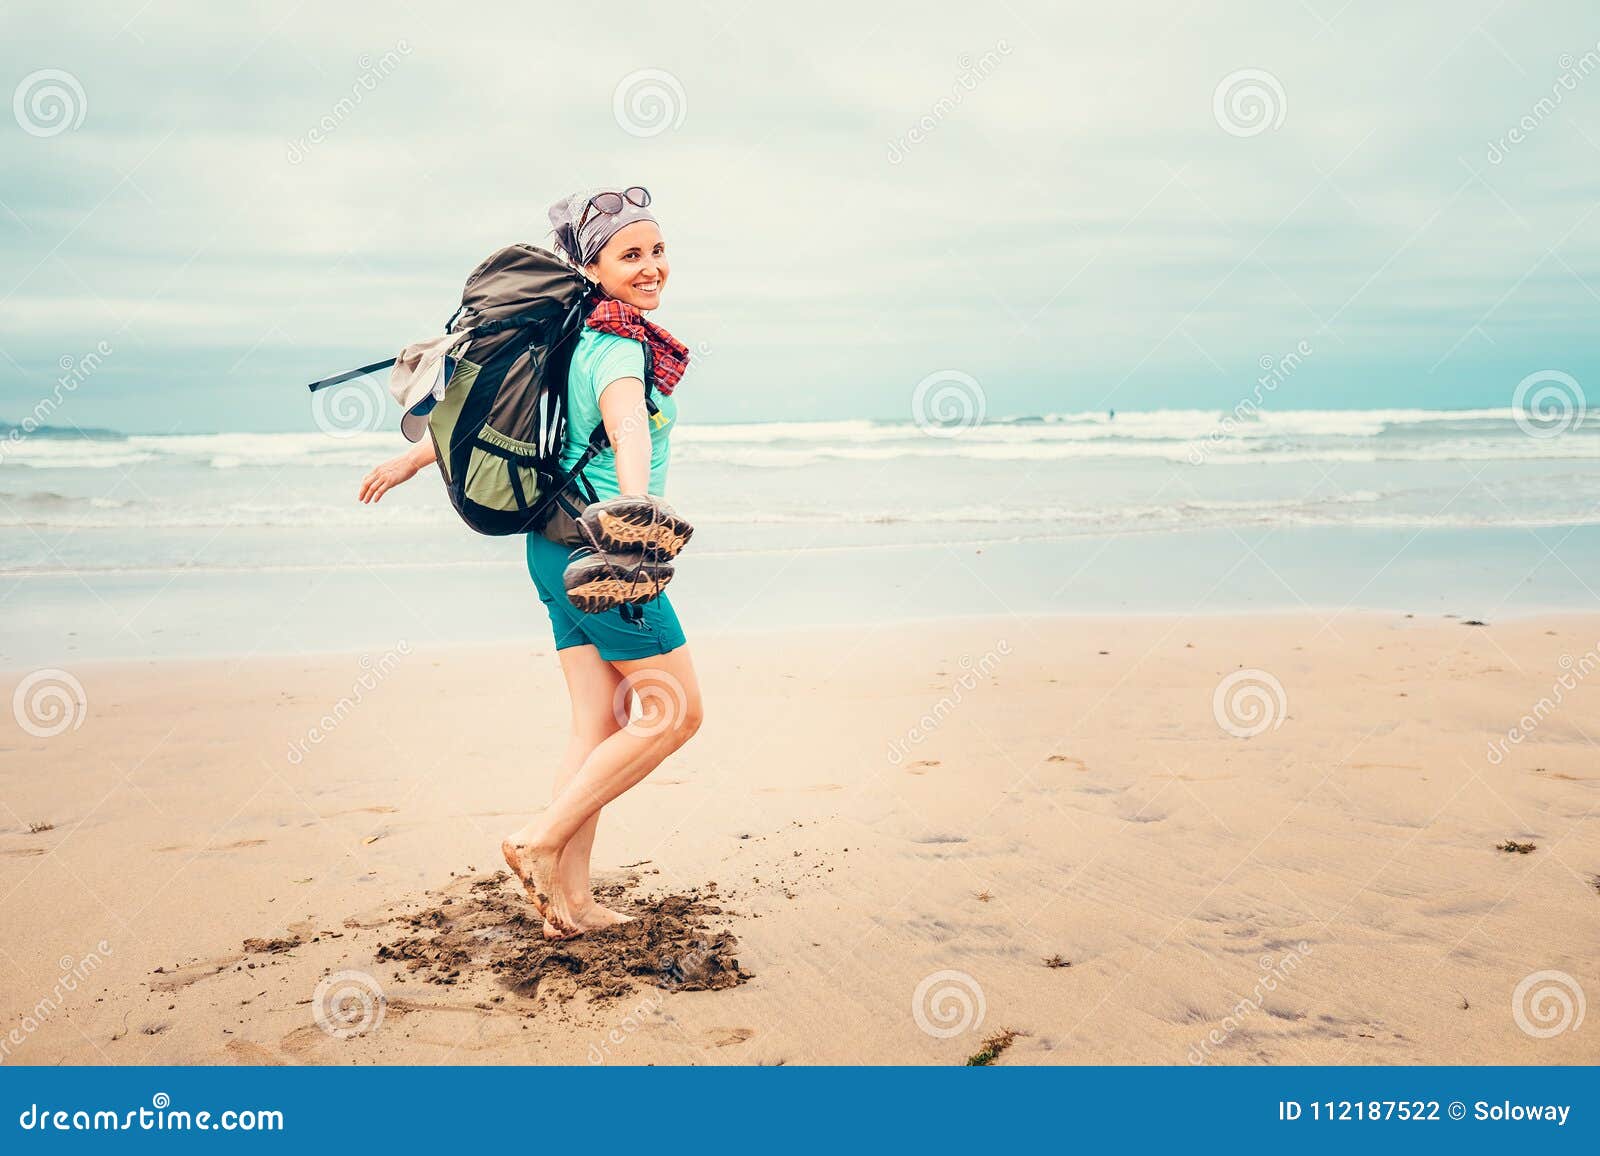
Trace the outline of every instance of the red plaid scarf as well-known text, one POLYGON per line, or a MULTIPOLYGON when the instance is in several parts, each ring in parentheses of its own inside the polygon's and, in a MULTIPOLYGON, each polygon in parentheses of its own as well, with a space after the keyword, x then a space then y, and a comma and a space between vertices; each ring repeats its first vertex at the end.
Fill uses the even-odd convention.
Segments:
POLYGON ((664 329, 645 319, 641 311, 633 306, 609 297, 600 297, 587 318, 586 326, 597 331, 634 339, 646 345, 651 355, 649 359, 653 388, 664 395, 670 395, 689 366, 689 349, 664 329))

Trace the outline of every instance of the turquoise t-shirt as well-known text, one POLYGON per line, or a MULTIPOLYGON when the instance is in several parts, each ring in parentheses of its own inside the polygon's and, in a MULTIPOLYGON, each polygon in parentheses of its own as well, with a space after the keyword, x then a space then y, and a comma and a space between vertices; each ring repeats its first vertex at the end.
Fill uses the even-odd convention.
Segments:
MULTIPOLYGON (((568 426, 560 461, 563 470, 570 470, 582 455, 592 430, 603 421, 598 400, 605 387, 622 378, 644 379, 644 349, 639 341, 586 328, 580 335, 571 363, 568 385, 568 426)), ((656 392, 652 394, 659 411, 651 420, 651 465, 648 493, 664 497, 669 454, 670 433, 678 415, 675 398, 656 392)), ((583 471, 601 501, 620 495, 613 450, 608 447, 596 455, 583 471)))

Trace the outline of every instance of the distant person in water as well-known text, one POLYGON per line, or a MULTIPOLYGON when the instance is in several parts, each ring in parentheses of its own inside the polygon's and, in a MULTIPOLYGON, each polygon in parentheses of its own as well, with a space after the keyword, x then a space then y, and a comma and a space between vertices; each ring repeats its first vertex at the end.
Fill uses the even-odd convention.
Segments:
MULTIPOLYGON (((696 733, 704 716, 701 692, 682 628, 665 593, 642 606, 643 619, 631 622, 618 607, 603 613, 580 613, 567 598, 562 575, 572 558, 570 547, 532 533, 526 537, 527 567, 548 614, 571 703, 571 730, 549 807, 502 842, 503 855, 543 917, 546 937, 564 938, 631 919, 596 902, 590 886, 590 854, 601 809, 639 782, 696 733), (638 697, 643 716, 630 723, 629 695, 638 697)), ((633 188, 576 193, 552 205, 549 215, 559 249, 622 308, 602 311, 645 340, 617 334, 615 322, 599 328, 593 313, 575 348, 568 380, 568 425, 561 466, 575 465, 595 424, 603 421, 611 442, 583 471, 601 500, 627 495, 663 495, 677 403, 671 395, 678 379, 657 372, 652 393, 658 413, 648 414, 644 375, 688 352, 666 332, 643 320, 642 313, 658 308, 669 272, 666 247, 645 189, 633 188)), ((436 459, 431 437, 412 451, 374 469, 362 483, 361 501, 374 501, 436 459)))

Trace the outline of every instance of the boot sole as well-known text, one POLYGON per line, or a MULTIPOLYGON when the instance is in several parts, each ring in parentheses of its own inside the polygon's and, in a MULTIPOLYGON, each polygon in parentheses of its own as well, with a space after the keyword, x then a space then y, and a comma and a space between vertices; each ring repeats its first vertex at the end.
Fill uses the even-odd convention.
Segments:
POLYGON ((600 566, 588 567, 574 577, 570 584, 564 583, 569 601, 582 613, 603 613, 625 604, 649 601, 659 595, 673 577, 673 567, 647 563, 643 566, 617 566, 615 574, 600 566))
POLYGON ((627 501, 613 500, 603 510, 587 509, 582 517, 602 547, 609 551, 639 550, 647 560, 666 561, 676 556, 692 537, 693 527, 681 518, 663 514, 658 505, 643 500, 627 501))

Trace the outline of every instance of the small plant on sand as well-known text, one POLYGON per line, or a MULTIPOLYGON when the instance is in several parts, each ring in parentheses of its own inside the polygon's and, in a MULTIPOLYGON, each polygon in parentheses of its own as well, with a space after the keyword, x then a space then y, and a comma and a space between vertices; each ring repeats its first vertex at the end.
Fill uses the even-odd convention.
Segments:
POLYGON ((30 833, 35 834, 46 832, 54 829, 54 824, 45 820, 44 822, 30 822, 29 827, 30 833))
POLYGON ((1071 967, 1071 962, 1059 954, 1055 954, 1043 959, 1044 966, 1053 969, 1071 967))
POLYGON ((1014 1042, 1018 1037, 1027 1034, 1016 1030, 1005 1029, 984 1040, 982 1049, 967 1058, 964 1066, 991 1066, 1014 1042))
POLYGON ((1518 842, 1511 840, 1506 840, 1496 845, 1498 850, 1509 853, 1528 854, 1536 850, 1536 844, 1529 842, 1518 842))

